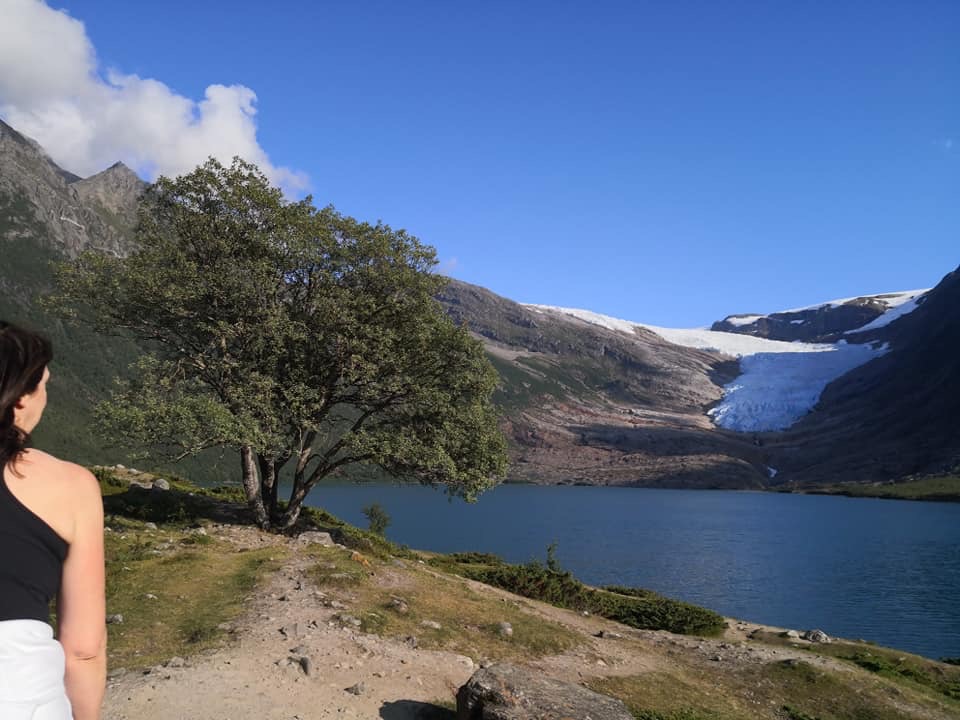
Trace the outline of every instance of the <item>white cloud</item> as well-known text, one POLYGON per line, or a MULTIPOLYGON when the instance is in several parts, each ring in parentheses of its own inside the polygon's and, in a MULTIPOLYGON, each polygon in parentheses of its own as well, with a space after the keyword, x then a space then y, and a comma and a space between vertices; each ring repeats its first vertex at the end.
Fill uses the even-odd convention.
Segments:
POLYGON ((451 257, 438 263, 435 269, 436 273, 448 276, 453 276, 458 269, 460 264, 457 257, 451 257))
POLYGON ((244 85, 209 85, 202 100, 196 101, 178 94, 160 81, 99 68, 94 47, 87 36, 83 23, 39 0, 0 0, 0 115, 13 127, 38 141, 58 164, 82 177, 98 172, 119 159, 153 180, 159 174, 174 176, 189 171, 212 155, 225 163, 238 155, 259 166, 270 179, 290 192, 306 187, 305 174, 274 165, 256 139, 256 94, 244 85))

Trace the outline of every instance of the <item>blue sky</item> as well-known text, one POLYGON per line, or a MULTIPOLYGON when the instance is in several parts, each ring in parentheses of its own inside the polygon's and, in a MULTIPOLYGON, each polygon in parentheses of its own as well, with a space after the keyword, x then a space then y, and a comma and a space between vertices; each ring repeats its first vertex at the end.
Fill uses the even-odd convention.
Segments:
MULTIPOLYGON (((211 84, 242 85, 256 93, 256 144, 270 163, 304 180, 318 205, 332 203, 345 213, 405 228, 436 248, 444 271, 516 300, 576 307, 665 326, 698 326, 735 312, 767 312, 850 295, 931 286, 960 263, 960 5, 955 2, 565 2, 137 3, 108 0, 63 0, 51 4, 81 21, 97 61, 90 71, 105 78, 109 70, 157 80, 179 96, 198 102, 211 84)), ((131 159, 143 173, 164 165, 162 139, 152 160, 131 159)))

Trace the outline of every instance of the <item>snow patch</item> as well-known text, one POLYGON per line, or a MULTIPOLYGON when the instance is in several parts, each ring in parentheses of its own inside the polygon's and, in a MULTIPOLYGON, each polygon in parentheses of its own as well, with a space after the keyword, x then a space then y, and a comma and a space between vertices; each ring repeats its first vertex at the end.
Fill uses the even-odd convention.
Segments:
MULTIPOLYGON (((844 334, 855 334, 877 329, 888 325, 898 319, 910 313, 918 307, 927 291, 923 290, 919 291, 912 291, 913 295, 898 300, 897 304, 889 304, 889 309, 884 313, 876 318, 868 324, 856 329, 848 331, 844 334)), ((905 296, 909 294, 904 293, 905 296)))
POLYGON ((743 327, 754 323, 758 320, 762 319, 767 316, 759 315, 745 315, 741 316, 728 316, 725 321, 730 325, 737 327, 743 327))
POLYGON ((779 311, 772 314, 788 314, 820 309, 827 307, 839 307, 856 300, 867 300, 872 299, 882 301, 890 310, 928 291, 929 289, 902 291, 872 295, 864 295, 838 299, 803 307, 779 311))
POLYGON ((775 478, 779 471, 775 468, 768 466, 766 467, 767 473, 769 478, 775 478))

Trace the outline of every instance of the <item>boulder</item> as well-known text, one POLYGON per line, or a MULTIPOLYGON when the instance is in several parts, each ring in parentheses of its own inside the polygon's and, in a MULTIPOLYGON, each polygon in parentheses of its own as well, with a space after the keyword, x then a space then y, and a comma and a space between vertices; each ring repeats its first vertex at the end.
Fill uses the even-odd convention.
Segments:
POLYGON ((581 686, 546 678, 542 674, 508 664, 495 664, 477 671, 457 693, 457 720, 566 720, 570 718, 581 720, 633 720, 633 716, 621 701, 589 690, 581 686))
POLYGON ((815 629, 813 630, 809 630, 803 633, 802 638, 814 643, 831 643, 831 638, 826 633, 821 630, 815 629))
POLYGON ((334 542, 331 536, 328 532, 312 531, 307 531, 300 534, 297 539, 299 543, 305 545, 318 544, 325 547, 330 547, 334 545, 334 542))

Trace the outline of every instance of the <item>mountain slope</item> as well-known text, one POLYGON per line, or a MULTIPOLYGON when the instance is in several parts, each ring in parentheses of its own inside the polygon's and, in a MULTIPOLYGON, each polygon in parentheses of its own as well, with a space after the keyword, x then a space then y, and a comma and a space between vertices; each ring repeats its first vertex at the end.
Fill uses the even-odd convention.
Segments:
POLYGON ((960 463, 960 433, 957 429, 960 412, 960 268, 946 276, 937 287, 930 291, 916 310, 879 329, 867 330, 864 335, 884 338, 893 347, 889 353, 838 379, 826 389, 816 410, 774 441, 785 480, 809 484, 852 481, 889 481, 912 474, 949 472, 960 463))
POLYGON ((467 325, 483 342, 502 378, 498 398, 514 455, 511 477, 535 482, 690 486, 695 487, 760 487, 767 473, 750 438, 715 429, 705 412, 721 400, 722 386, 739 373, 736 359, 671 343, 643 328, 628 332, 610 329, 555 310, 523 306, 478 287, 453 280, 441 298, 452 318, 467 325))

